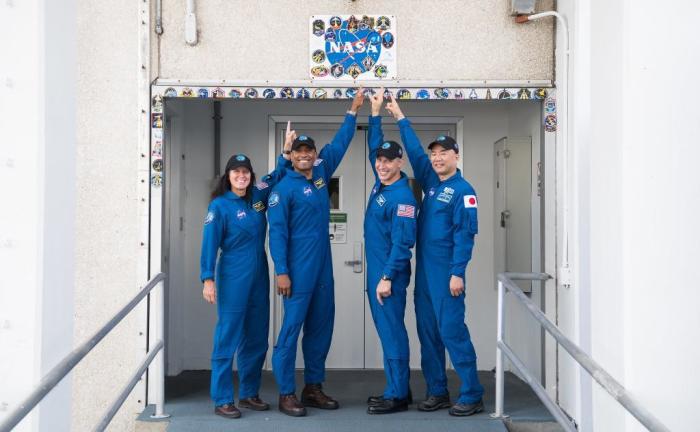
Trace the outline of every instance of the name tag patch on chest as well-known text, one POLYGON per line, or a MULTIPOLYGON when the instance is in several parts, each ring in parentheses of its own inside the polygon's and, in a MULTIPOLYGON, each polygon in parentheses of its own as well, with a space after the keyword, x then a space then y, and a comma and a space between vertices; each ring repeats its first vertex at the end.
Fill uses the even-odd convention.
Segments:
POLYGON ((314 185, 315 185, 317 189, 320 189, 324 187, 325 185, 324 179, 323 178, 319 178, 314 181, 314 185))
POLYGON ((309 186, 305 186, 303 190, 303 192, 305 196, 309 196, 313 193, 311 187, 309 186))
POLYGON ((265 208, 265 204, 261 201, 259 201, 253 204, 253 208, 258 212, 263 211, 265 208))
POLYGON ((452 194, 447 194, 447 193, 443 191, 438 195, 437 200, 442 202, 449 203, 453 197, 452 194))
POLYGON ((377 203, 380 207, 383 206, 386 202, 385 196, 384 198, 381 194, 377 196, 376 201, 377 203))
POLYGON ((243 210, 238 210, 237 215, 238 219, 240 220, 246 217, 247 215, 245 211, 243 210))

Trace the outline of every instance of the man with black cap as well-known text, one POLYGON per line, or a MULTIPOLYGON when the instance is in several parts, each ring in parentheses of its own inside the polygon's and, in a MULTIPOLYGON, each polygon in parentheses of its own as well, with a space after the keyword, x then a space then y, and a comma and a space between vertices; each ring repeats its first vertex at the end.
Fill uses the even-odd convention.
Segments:
POLYGON ((459 146, 452 137, 441 135, 429 145, 430 157, 426 154, 408 119, 404 116, 394 97, 386 107, 396 119, 400 129, 400 133, 416 178, 423 190, 424 197, 418 219, 417 254, 415 293, 415 304, 418 334, 421 345, 421 366, 427 385, 427 399, 418 405, 418 410, 431 411, 449 407, 449 414, 457 416, 467 416, 483 411, 483 388, 478 379, 476 364, 476 355, 465 321, 465 273, 467 264, 471 258, 475 235, 478 230, 476 193, 473 188, 463 177, 457 166, 459 159, 459 146), (456 404, 451 405, 447 385, 445 369, 445 347, 449 353, 455 369, 461 381, 460 394, 456 404))
POLYGON ((385 414, 408 410, 409 401, 409 342, 404 320, 406 300, 406 291, 411 277, 411 248, 415 245, 416 231, 417 204, 409 185, 407 175, 400 170, 404 163, 402 146, 393 141, 384 141, 379 112, 383 102, 383 88, 371 97, 372 113, 369 119, 369 133, 368 140, 369 158, 376 180, 368 201, 364 223, 367 263, 367 293, 372 315, 383 349, 386 385, 382 395, 369 397, 367 413, 372 414, 385 414))
POLYGON ((275 267, 278 293, 284 296, 284 317, 272 357, 273 372, 278 384, 280 393, 279 408, 283 413, 293 416, 302 416, 306 414, 305 406, 326 409, 338 409, 338 403, 322 391, 322 383, 325 378, 325 362, 331 343, 334 318, 334 288, 330 244, 328 232, 330 204, 327 186, 353 138, 356 126, 356 115, 365 98, 361 88, 356 95, 341 127, 331 142, 317 154, 315 143, 311 137, 302 135, 295 138, 292 145, 291 156, 293 170, 289 170, 285 178, 275 187, 268 200, 268 216, 270 227, 270 251, 275 267), (304 331, 302 346, 305 368, 304 377, 306 385, 302 393, 301 404, 296 397, 294 373, 298 337, 303 325, 304 331))

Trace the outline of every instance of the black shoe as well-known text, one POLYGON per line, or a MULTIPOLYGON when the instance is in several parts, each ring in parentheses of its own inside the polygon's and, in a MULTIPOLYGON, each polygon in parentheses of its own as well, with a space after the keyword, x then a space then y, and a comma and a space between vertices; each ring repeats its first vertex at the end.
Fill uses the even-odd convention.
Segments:
POLYGON ((483 400, 478 401, 470 404, 464 404, 458 403, 453 406, 449 409, 449 414, 453 416, 470 416, 483 411, 484 407, 483 400))
MULTIPOLYGON (((378 396, 369 396, 367 400, 367 404, 370 405, 374 405, 382 403, 385 400, 382 394, 378 396)), ((410 404, 408 405, 413 404, 412 392, 410 388, 409 389, 407 399, 407 403, 410 404)))
POLYGON ((382 399, 382 401, 376 404, 370 405, 367 410, 367 414, 386 414, 398 412, 407 411, 408 409, 408 399, 382 399))
POLYGON ((429 396, 427 400, 418 403, 417 408, 420 411, 435 411, 440 409, 449 408, 451 405, 449 394, 446 394, 441 396, 429 396))

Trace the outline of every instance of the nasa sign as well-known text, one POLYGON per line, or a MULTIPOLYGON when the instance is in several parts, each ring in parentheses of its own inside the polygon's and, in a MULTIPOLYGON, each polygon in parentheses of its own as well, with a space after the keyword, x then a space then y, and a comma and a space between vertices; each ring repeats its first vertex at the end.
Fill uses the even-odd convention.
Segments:
POLYGON ((312 80, 373 80, 396 79, 396 21, 394 15, 365 15, 361 16, 349 15, 315 15, 310 18, 310 65, 309 72, 312 80))

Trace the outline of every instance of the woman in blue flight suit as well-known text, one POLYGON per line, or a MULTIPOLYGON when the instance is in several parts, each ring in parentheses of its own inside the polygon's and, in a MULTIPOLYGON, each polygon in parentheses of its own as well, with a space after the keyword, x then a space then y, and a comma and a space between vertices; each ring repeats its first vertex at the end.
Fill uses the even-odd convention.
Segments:
MULTIPOLYGON (((256 185, 250 159, 243 154, 231 156, 212 196, 204 223, 201 259, 201 279, 203 283, 203 297, 210 303, 217 305, 218 320, 215 328, 210 393, 215 405, 215 414, 228 418, 239 418, 241 414, 234 404, 232 362, 236 352, 240 380, 239 393, 239 407, 266 411, 270 406, 258 397, 262 367, 268 347, 269 313, 269 280, 265 241, 267 224, 265 214, 269 192, 284 175, 289 164, 286 153, 280 156, 275 170, 256 185), (217 256, 221 250, 217 266, 217 256)), ((285 152, 290 146, 285 141, 285 152)))

